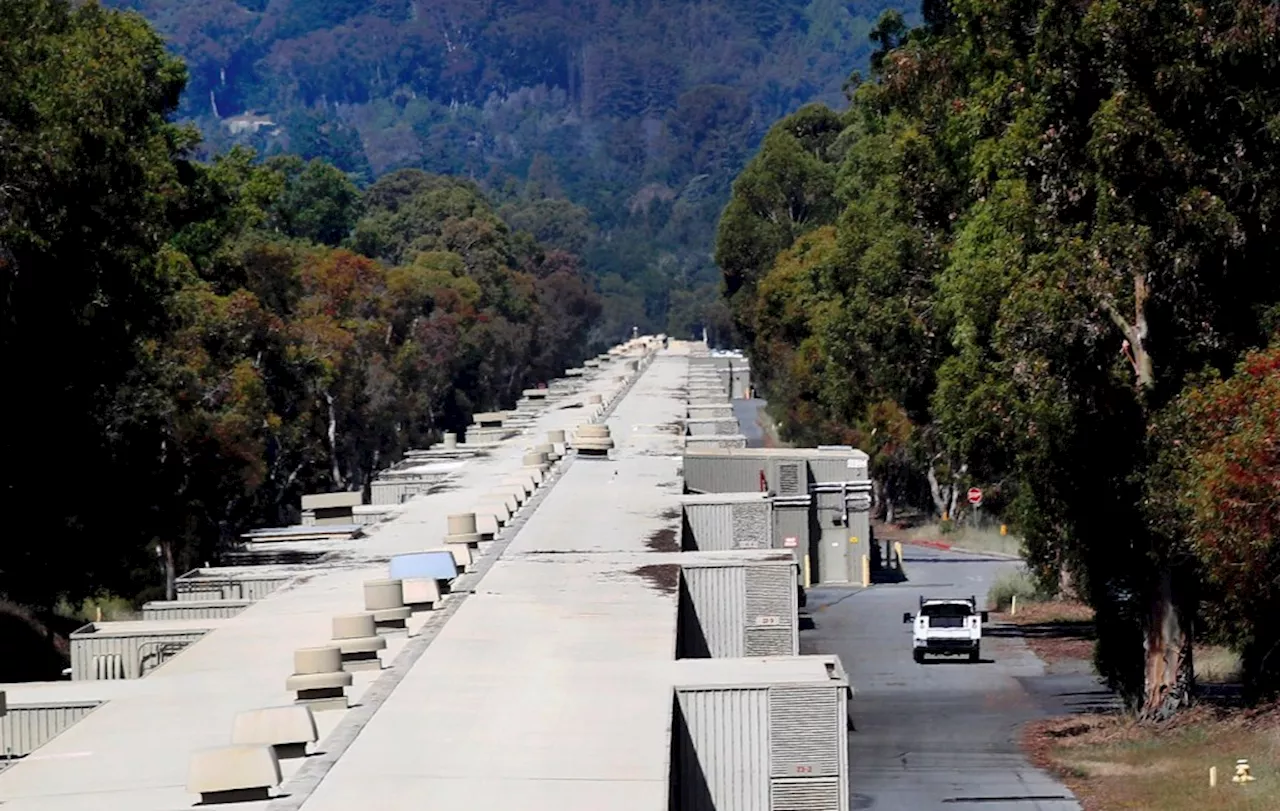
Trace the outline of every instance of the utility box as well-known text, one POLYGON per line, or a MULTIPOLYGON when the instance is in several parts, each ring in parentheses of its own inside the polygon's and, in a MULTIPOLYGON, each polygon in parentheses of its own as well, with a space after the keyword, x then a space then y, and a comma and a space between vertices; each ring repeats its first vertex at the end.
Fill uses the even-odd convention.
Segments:
POLYGON ((736 658, 756 656, 795 656, 799 651, 797 574, 795 561, 789 553, 777 553, 765 557, 727 552, 710 554, 681 564, 676 658, 736 658))
POLYGON ((772 500, 765 493, 726 493, 722 494, 683 496, 682 501, 683 521, 681 543, 683 551, 718 551, 738 549, 770 549, 773 545, 772 500))
POLYGON ((678 672, 673 705, 670 807, 672 811, 849 811, 848 700, 853 690, 837 656, 823 655, 735 660, 693 660, 676 662, 678 672))
POLYGON ((198 602, 237 600, 255 601, 266 598, 277 589, 293 580, 294 574, 282 571, 271 572, 254 571, 254 567, 212 567, 193 569, 176 578, 174 583, 178 601, 200 601, 198 602))
POLYGON ((208 632, 209 628, 182 622, 127 621, 120 622, 89 623, 70 634, 70 657, 73 680, 110 680, 142 678, 195 642, 208 632))
POLYGON ((860 581, 861 556, 870 554, 870 527, 871 487, 866 453, 848 446, 826 446, 808 449, 698 449, 686 447, 683 471, 686 493, 767 492, 773 496, 773 534, 775 547, 790 548, 801 566, 808 559, 809 576, 814 583, 841 584, 860 581))
POLYGON ((330 492, 332 493, 304 494, 301 498, 301 524, 307 526, 349 525, 354 523, 353 516, 353 507, 362 506, 362 494, 358 492, 330 492))

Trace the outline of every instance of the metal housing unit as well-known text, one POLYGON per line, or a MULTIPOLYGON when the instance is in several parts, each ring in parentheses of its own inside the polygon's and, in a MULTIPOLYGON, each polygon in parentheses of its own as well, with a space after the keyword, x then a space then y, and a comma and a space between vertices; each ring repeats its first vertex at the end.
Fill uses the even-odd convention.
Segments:
POLYGON ((772 501, 766 493, 729 493, 722 494, 686 496, 682 498, 683 525, 682 530, 682 548, 686 551, 717 551, 739 549, 767 549, 773 547, 773 528, 772 501))
POLYGON ((0 716, 0 760, 23 757, 30 754, 79 721, 102 703, 95 701, 54 701, 34 703, 9 705, 7 714, 0 716))
POLYGON ((209 629, 188 627, 165 628, 166 623, 122 622, 118 623, 88 623, 70 635, 70 655, 73 680, 100 680, 141 678, 160 666, 207 633, 209 629))
POLYGON ((176 600, 172 601, 154 601, 143 604, 142 617, 144 621, 219 619, 234 617, 253 603, 249 600, 176 600))
POLYGON ((796 565, 790 554, 780 554, 772 559, 738 559, 731 553, 718 553, 725 556, 682 563, 678 609, 677 658, 737 658, 755 656, 795 656, 798 652, 798 603, 796 565))
POLYGON ((293 575, 286 573, 251 573, 246 571, 213 568, 191 570, 175 579, 175 587, 178 601, 243 600, 256 601, 264 598, 293 579, 293 575))
POLYGON ((670 808, 674 811, 849 811, 848 716, 849 681, 837 657, 826 655, 729 661, 681 661, 673 708, 670 808))

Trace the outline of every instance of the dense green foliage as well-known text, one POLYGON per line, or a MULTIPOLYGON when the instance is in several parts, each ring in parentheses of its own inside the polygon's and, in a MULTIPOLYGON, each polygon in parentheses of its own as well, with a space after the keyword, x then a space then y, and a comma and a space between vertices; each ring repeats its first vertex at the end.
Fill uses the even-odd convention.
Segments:
POLYGON ((1280 177, 1280 10, 1260 0, 937 1, 924 4, 925 25, 913 30, 891 12, 876 26, 872 81, 861 85, 843 115, 816 107, 778 121, 738 180, 720 226, 717 251, 732 309, 784 428, 799 439, 856 441, 872 454, 880 505, 913 500, 955 519, 966 516, 957 494, 976 483, 1025 536, 1031 561, 1046 585, 1074 588, 1096 608, 1101 630, 1097 658, 1102 671, 1151 717, 1162 717, 1188 700, 1192 630, 1203 615, 1216 618, 1209 628, 1245 650, 1249 678, 1260 693, 1277 688, 1274 637, 1259 612, 1275 610, 1275 503, 1227 508, 1275 484, 1275 422, 1247 409, 1274 398, 1275 368, 1255 359, 1237 380, 1196 392, 1206 374, 1229 375, 1244 353, 1266 345, 1277 328, 1280 177), (1244 458, 1258 466, 1256 482, 1240 477, 1244 458))
POLYGON ((105 590, 128 596, 154 594, 163 572, 215 559, 244 529, 296 519, 300 493, 360 487, 404 450, 467 424, 473 411, 510 406, 521 391, 581 361, 601 305, 581 270, 583 243, 570 234, 581 222, 557 209, 517 200, 509 204, 514 231, 474 183, 409 170, 389 174, 362 192, 332 164, 282 154, 263 161, 239 148, 203 164, 192 159, 197 134, 166 122, 181 95, 185 70, 139 16, 58 0, 14 0, 0 5, 0 347, 10 388, 2 493, 10 526, 0 566, 0 595, 40 611, 105 590))
POLYGON ((469 0, 205 0, 105 0, 144 13, 186 61, 192 75, 179 112, 198 124, 213 149, 244 142, 267 154, 280 150, 322 158, 364 180, 404 167, 474 178, 505 202, 551 200, 580 207, 575 228, 586 268, 606 306, 596 337, 609 341, 629 334, 633 326, 685 336, 705 324, 714 338, 727 335, 728 320, 711 256, 716 218, 728 197, 729 185, 771 121, 812 100, 839 101, 843 81, 869 54, 868 32, 884 8, 917 9, 917 0, 712 0, 622 3, 615 0, 514 0, 498 3, 469 0), (254 132, 231 132, 243 115, 272 122, 254 132))

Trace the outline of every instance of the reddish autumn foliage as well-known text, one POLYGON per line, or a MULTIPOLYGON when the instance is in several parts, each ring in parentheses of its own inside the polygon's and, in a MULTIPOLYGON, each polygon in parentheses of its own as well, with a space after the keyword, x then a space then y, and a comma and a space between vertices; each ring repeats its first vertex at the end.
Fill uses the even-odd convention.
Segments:
POLYGON ((1171 532, 1183 535, 1204 568, 1206 614, 1218 633, 1243 651, 1246 676, 1252 689, 1265 693, 1280 687, 1280 633, 1274 620, 1280 607, 1280 346, 1248 355, 1232 377, 1188 390, 1176 403, 1161 428, 1175 462, 1165 493, 1156 499, 1168 516, 1171 532))

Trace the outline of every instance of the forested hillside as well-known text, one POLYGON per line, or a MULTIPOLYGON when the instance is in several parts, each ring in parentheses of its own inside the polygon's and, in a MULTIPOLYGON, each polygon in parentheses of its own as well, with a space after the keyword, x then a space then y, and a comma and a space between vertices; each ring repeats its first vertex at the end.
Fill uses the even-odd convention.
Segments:
POLYGON ((1079 592, 1097 611, 1099 667, 1148 718, 1164 718, 1191 700, 1192 643, 1197 635, 1226 642, 1242 654, 1246 687, 1255 698, 1280 690, 1280 404, 1280 125, 1280 10, 1262 0, 1044 0, 1004 3, 935 0, 924 4, 925 25, 912 30, 891 14, 877 28, 872 80, 858 87, 847 112, 812 105, 777 122, 739 178, 719 228, 717 253, 732 310, 777 417, 790 436, 806 441, 850 441, 871 453, 880 510, 914 501, 953 523, 972 516, 959 496, 973 484, 988 494, 982 510, 1004 515, 1022 535, 1045 587, 1079 592))
POLYGON ((611 341, 636 327, 685 334, 707 324, 716 336, 728 325, 712 257, 715 224, 733 179, 771 122, 809 101, 840 102, 843 82, 853 69, 865 68, 871 27, 884 8, 917 9, 918 0, 709 0, 657 2, 508 0, 104 0, 145 14, 189 66, 190 80, 178 109, 204 132, 208 151, 243 143, 267 155, 279 151, 326 159, 362 183, 401 167, 472 178, 483 184, 509 222, 546 221, 542 226, 578 249, 605 305, 597 336, 611 341))
MULTIPOLYGON (((185 69, 140 17, 63 0, 11 0, 0 5, 0 347, 7 385, 2 502, 9 524, 0 558, 0 648, 12 654, 40 635, 56 603, 112 594, 129 600, 162 595, 165 573, 213 560, 245 529, 295 520, 300 493, 359 488, 403 451, 468 423, 473 411, 512 406, 520 391, 581 362, 601 304, 582 271, 581 242, 567 235, 574 222, 549 203, 512 203, 501 210, 520 227, 509 229, 495 205, 472 182, 408 169, 387 174, 361 192, 338 167, 281 154, 264 160, 241 148, 198 162, 198 133, 170 122, 183 92, 185 69)), ((18 654, 0 657, 0 666, 56 675, 61 666, 18 654)), ((0 680, 33 674, 5 671, 0 680)))

